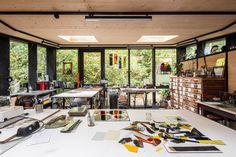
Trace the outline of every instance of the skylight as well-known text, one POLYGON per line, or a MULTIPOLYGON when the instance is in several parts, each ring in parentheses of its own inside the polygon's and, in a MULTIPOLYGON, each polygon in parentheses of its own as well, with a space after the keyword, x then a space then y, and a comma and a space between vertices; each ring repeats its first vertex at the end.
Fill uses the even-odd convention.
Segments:
POLYGON ((137 42, 165 42, 172 39, 177 37, 179 35, 155 35, 151 36, 153 35, 147 36, 146 35, 142 36, 139 40, 138 38, 137 42))
POLYGON ((96 36, 68 36, 61 35, 57 36, 69 42, 98 42, 96 38, 94 37, 96 36))

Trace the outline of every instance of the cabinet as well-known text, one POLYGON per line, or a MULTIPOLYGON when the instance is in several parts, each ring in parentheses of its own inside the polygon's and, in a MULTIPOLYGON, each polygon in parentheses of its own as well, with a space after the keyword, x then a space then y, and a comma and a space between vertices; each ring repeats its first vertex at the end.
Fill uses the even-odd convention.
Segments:
POLYGON ((225 89, 225 83, 223 78, 201 78, 185 77, 187 78, 179 77, 171 77, 170 80, 170 88, 171 104, 173 108, 180 109, 186 109, 197 113, 197 101, 201 100, 204 101, 212 100, 213 97, 219 97, 219 91, 224 91, 225 89))

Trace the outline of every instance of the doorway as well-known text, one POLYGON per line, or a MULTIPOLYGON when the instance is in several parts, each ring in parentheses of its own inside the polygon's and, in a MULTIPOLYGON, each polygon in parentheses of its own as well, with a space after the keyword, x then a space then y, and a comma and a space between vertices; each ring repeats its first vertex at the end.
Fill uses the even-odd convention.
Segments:
POLYGON ((104 62, 105 58, 104 53, 104 48, 79 48, 79 58, 80 62, 79 67, 80 82, 81 82, 83 86, 86 85, 93 85, 100 84, 101 79, 103 79, 105 75, 104 62))

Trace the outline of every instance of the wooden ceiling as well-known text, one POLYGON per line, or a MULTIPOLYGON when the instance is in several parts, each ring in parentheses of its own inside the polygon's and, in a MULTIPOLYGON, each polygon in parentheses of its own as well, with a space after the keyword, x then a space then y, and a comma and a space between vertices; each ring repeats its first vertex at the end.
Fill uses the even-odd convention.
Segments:
MULTIPOLYGON (((60 19, 55 19, 53 15, 8 15, 0 14, 0 19, 13 27, 26 32, 42 37, 60 44, 71 44, 59 38, 58 35, 93 35, 97 38, 98 42, 97 44, 138 44, 136 41, 143 35, 178 35, 178 37, 164 43, 165 44, 172 44, 183 40, 219 29, 235 21, 236 19, 236 15, 157 15, 153 15, 152 21, 107 21, 91 22, 85 21, 84 16, 86 15, 60 15, 60 19)), ((180 12, 221 11, 236 11, 236 0, 33 0, 12 0, 10 1, 2 1, 0 7, 0 12, 5 12, 40 11, 61 11, 96 12, 158 12, 163 11, 172 12, 170 11, 180 12)), ((1 24, 0 25, 0 32, 6 34, 30 40, 41 42, 41 40, 27 36, 12 30, 1 24)), ((236 32, 236 26, 233 26, 225 31, 209 36, 212 37, 233 32, 236 32)), ((153 43, 157 45, 162 43, 153 43)), ((82 43, 85 44, 92 44, 90 43, 82 43)))

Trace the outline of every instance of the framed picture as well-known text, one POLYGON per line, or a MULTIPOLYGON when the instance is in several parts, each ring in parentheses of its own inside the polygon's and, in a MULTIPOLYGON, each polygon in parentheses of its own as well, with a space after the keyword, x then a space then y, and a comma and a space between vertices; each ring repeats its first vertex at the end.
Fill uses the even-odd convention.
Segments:
POLYGON ((214 72, 216 77, 224 77, 224 66, 215 66, 214 68, 214 72))
POLYGON ((63 62, 63 74, 66 75, 71 75, 72 73, 72 62, 68 61, 64 61, 66 62, 63 62))

